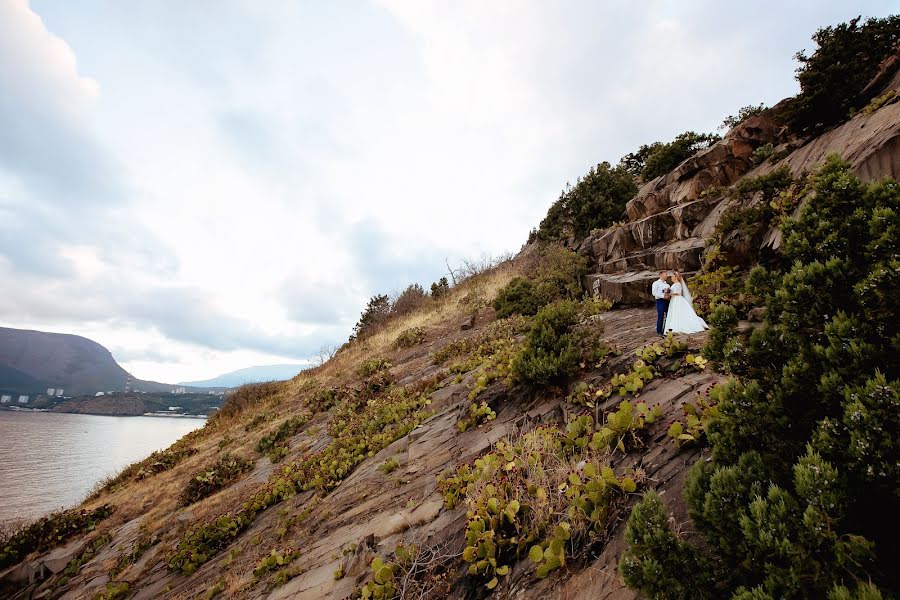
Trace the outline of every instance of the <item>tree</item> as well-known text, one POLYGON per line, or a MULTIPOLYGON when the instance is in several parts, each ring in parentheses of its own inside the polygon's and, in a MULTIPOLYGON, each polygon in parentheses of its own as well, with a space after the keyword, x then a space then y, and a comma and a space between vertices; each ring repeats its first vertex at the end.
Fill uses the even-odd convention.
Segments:
POLYGON ((431 295, 433 299, 437 299, 445 295, 449 291, 450 287, 446 276, 442 276, 438 281, 431 284, 431 295))
POLYGON ((700 134, 689 130, 679 135, 671 142, 665 143, 657 142, 647 145, 642 145, 637 152, 628 154, 621 159, 619 167, 644 181, 648 181, 671 171, 682 162, 721 139, 717 134, 700 134))
POLYGON ((748 105, 740 108, 736 115, 730 115, 724 119, 722 123, 718 128, 720 130, 729 130, 748 119, 761 113, 768 109, 766 105, 762 103, 758 105, 748 105))
POLYGON ((379 294, 371 297, 358 322, 354 327, 351 339, 362 339, 370 335, 382 325, 386 322, 390 314, 391 304, 389 297, 384 294, 379 294))
POLYGON ((546 216, 541 222, 535 237, 544 241, 556 241, 572 236, 584 239, 592 230, 607 227, 623 217, 627 201, 637 193, 637 187, 631 175, 621 166, 613 168, 608 162, 603 162, 594 167, 572 187, 567 187, 561 194, 558 200, 549 208, 546 216))
MULTIPOLYGON (((877 587, 893 598, 900 589, 900 580, 892 563, 900 553, 900 531, 894 517, 900 503, 900 328, 896 315, 900 250, 900 185, 890 179, 867 185, 858 179, 848 164, 833 156, 811 177, 814 191, 797 220, 783 224, 788 271, 775 279, 765 298, 766 314, 763 326, 749 334, 738 332, 733 314, 720 307, 713 316, 710 353, 735 379, 720 389, 718 412, 706 431, 713 450, 711 464, 701 460, 692 470, 685 485, 685 499, 695 527, 703 535, 720 589, 697 590, 696 596, 729 597, 733 599, 877 597, 877 587), (842 585, 869 581, 875 586, 851 592, 842 585)), ((665 598, 642 573, 658 572, 657 581, 681 575, 666 565, 679 563, 652 546, 631 543, 622 566, 635 575, 628 582, 655 598, 665 598)), ((668 525, 658 524, 652 537, 667 540, 668 525)), ((634 520, 649 510, 644 507, 631 515, 634 520)))
POLYGON ((896 15, 883 18, 870 18, 860 23, 860 16, 847 23, 821 28, 811 37, 818 47, 810 57, 801 51, 794 56, 800 63, 796 76, 802 92, 792 100, 789 109, 789 120, 796 131, 813 131, 839 123, 846 119, 850 110, 860 108, 870 98, 860 96, 863 90, 876 75, 883 61, 897 51, 900 40, 900 16, 896 15))

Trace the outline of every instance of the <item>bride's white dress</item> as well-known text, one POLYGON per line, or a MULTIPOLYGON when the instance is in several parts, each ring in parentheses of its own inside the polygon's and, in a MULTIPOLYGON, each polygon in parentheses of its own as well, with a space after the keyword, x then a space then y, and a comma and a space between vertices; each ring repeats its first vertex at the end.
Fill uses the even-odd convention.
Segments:
POLYGON ((697 333, 709 329, 705 321, 696 314, 693 308, 690 293, 686 286, 676 282, 671 288, 671 296, 664 327, 665 332, 683 333, 688 334, 697 333))

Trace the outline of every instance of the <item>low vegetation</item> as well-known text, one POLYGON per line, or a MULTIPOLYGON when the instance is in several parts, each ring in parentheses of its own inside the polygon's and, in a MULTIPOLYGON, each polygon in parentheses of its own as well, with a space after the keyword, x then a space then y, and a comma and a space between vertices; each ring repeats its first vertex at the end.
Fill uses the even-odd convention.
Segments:
POLYGON ((288 448, 286 443, 294 436, 306 425, 310 418, 309 413, 305 413, 288 418, 284 421, 272 432, 261 437, 256 446, 256 450, 261 454, 266 455, 273 463, 279 462, 286 456, 288 448))
POLYGON ((54 513, 38 520, 12 533, 4 542, 0 552, 0 569, 15 564, 32 552, 49 550, 76 535, 82 535, 94 530, 98 524, 113 512, 108 504, 92 510, 70 510, 54 513))
POLYGON ((226 487, 236 480, 243 474, 253 469, 254 462, 241 457, 225 454, 216 463, 205 468, 191 478, 181 494, 179 501, 183 506, 187 506, 207 497, 226 487))
POLYGON ((623 157, 620 162, 620 167, 635 177, 643 181, 649 181, 671 171, 684 161, 703 149, 707 148, 722 138, 715 134, 702 134, 690 131, 678 135, 673 141, 667 143, 657 142, 647 145, 642 145, 639 150, 623 157))
POLYGON ((698 462, 689 475, 684 495, 695 528, 703 538, 702 546, 689 544, 672 531, 659 498, 651 494, 635 507, 626 530, 629 547, 620 566, 627 583, 653 598, 695 597, 736 599, 890 597, 899 590, 893 564, 898 552, 896 530, 883 519, 896 509, 900 458, 900 361, 894 360, 900 338, 895 317, 900 209, 900 185, 890 180, 864 185, 847 165, 833 156, 811 179, 815 193, 796 220, 784 223, 784 253, 789 269, 766 290, 764 325, 748 334, 737 331, 734 309, 716 308, 707 355, 735 377, 733 382, 722 387, 706 424, 700 408, 697 417, 713 451, 712 462, 698 462))

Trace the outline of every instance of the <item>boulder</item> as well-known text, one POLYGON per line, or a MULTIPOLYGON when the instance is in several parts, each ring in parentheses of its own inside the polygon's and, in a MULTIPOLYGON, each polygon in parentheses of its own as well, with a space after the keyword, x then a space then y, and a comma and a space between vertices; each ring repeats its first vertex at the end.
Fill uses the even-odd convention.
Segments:
POLYGON ((592 274, 586 276, 586 287, 596 296, 601 296, 617 304, 642 304, 649 303, 652 299, 650 290, 653 280, 658 279, 658 273, 653 271, 641 271, 621 274, 592 274))
POLYGON ((467 330, 471 329, 474 325, 475 317, 474 315, 469 315, 461 320, 460 325, 460 330, 467 330))

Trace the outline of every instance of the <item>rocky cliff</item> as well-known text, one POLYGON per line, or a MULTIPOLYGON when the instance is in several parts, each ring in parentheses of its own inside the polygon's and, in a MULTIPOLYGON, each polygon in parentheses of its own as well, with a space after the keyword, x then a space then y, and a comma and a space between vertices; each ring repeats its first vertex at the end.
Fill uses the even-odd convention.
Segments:
MULTIPOLYGON (((791 137, 778 124, 778 106, 735 127, 724 139, 646 184, 627 205, 627 221, 570 244, 591 260, 585 286, 621 306, 585 320, 595 349, 604 351, 581 364, 576 379, 585 386, 528 386, 507 381, 503 365, 509 350, 521 344, 527 328, 515 320, 498 320, 489 302, 503 286, 526 271, 529 249, 516 260, 466 281, 427 309, 391 323, 381 333, 351 345, 318 369, 301 374, 288 383, 248 388, 204 428, 109 482, 81 507, 90 513, 69 514, 30 532, 38 550, 27 554, 8 553, 0 580, 11 598, 211 598, 482 597, 635 599, 638 595, 622 583, 617 562, 624 546, 624 520, 637 493, 657 489, 684 537, 692 536, 681 494, 687 467, 704 458, 704 449, 689 444, 676 446, 666 432, 721 377, 693 359, 707 334, 661 343, 654 335, 654 311, 636 306, 648 299, 649 283, 659 268, 699 271, 718 222, 734 202, 745 202, 727 191, 743 178, 767 174, 785 165, 795 174, 810 170, 831 152, 841 153, 864 179, 900 176, 900 102, 863 113, 814 138, 791 137), (566 524, 541 534, 553 540, 518 554, 510 548, 525 541, 513 538, 485 539, 480 518, 521 525, 519 501, 501 506, 470 474, 496 461, 496 481, 508 482, 529 469, 529 510, 578 497, 583 511, 588 494, 595 512, 565 514, 566 524), (552 453, 521 453, 537 430, 576 448, 574 463, 552 453), (583 437, 576 430, 582 416, 616 429, 627 399, 628 423, 607 450, 604 430, 583 437), (252 460, 252 467, 234 471, 223 457, 227 453, 252 460), (43 531, 66 525, 52 544, 43 531), (487 494, 485 507, 472 501, 472 494, 487 494), (515 557, 509 564, 492 563, 493 556, 515 557), (765 160, 757 150, 773 144, 765 160), (454 487, 454 476, 470 486, 454 487)), ((778 230, 765 231, 749 250, 778 252, 778 230)), ((533 544, 543 539, 523 526, 519 534, 533 544)), ((732 240, 732 258, 741 261, 741 239, 732 240)), ((884 89, 898 89, 898 78, 889 78, 884 89)))

